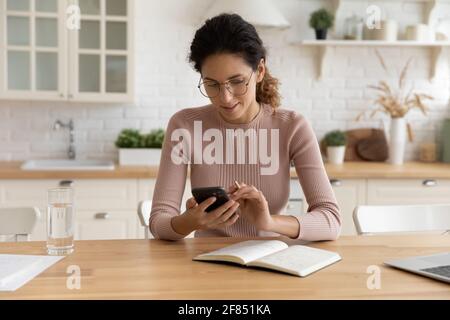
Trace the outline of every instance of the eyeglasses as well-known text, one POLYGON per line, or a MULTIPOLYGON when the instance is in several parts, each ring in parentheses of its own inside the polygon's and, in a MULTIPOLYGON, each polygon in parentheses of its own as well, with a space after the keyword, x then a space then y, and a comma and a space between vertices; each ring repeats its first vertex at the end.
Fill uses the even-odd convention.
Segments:
POLYGON ((246 82, 245 79, 239 78, 231 79, 221 83, 213 80, 207 80, 203 82, 201 77, 200 79, 198 87, 202 95, 209 98, 216 98, 220 93, 222 83, 223 84, 230 93, 235 96, 241 96, 247 94, 249 84, 254 72, 253 69, 251 75, 246 82))

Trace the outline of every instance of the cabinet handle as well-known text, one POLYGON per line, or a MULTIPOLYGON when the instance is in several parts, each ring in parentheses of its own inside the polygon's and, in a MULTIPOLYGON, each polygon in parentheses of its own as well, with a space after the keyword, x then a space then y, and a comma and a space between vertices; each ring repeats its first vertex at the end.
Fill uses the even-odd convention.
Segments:
POLYGON ((330 184, 333 186, 341 186, 342 184, 341 180, 337 179, 330 179, 330 184))
POLYGON ((290 198, 288 201, 287 209, 291 209, 294 208, 294 204, 291 203, 293 202, 301 202, 299 203, 303 202, 303 199, 299 198, 290 198))
POLYGON ((426 179, 428 180, 424 180, 422 183, 423 186, 428 187, 433 187, 437 185, 437 181, 432 179, 426 179))
POLYGON ((95 215, 95 219, 100 220, 105 220, 109 218, 109 213, 96 213, 95 215))
POLYGON ((64 94, 62 93, 61 92, 59 96, 61 97, 59 98, 64 98, 64 94))
POLYGON ((74 98, 73 97, 73 94, 69 94, 68 97, 70 99, 74 98))
POLYGON ((74 182, 71 180, 63 180, 59 182, 59 186, 62 187, 73 187, 74 182))

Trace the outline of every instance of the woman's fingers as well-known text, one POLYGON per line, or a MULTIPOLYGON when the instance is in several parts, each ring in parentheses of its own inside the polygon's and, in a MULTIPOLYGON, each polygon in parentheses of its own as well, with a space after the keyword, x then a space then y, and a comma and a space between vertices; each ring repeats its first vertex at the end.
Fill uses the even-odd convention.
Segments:
POLYGON ((215 197, 211 197, 207 199, 199 204, 198 206, 201 211, 205 211, 208 207, 216 201, 216 199, 215 197))
POLYGON ((239 203, 235 202, 231 207, 220 216, 217 220, 218 223, 220 224, 226 222, 229 218, 233 216, 234 212, 235 213, 239 206, 239 203))
POLYGON ((210 212, 209 211, 208 217, 210 217, 211 221, 213 221, 218 218, 236 203, 234 202, 236 201, 230 200, 224 204, 214 210, 210 212))
POLYGON ((191 209, 195 207, 197 204, 196 200, 194 200, 196 199, 192 197, 190 198, 186 201, 186 207, 187 209, 191 209))
POLYGON ((219 229, 227 227, 233 225, 239 218, 239 214, 235 213, 233 216, 223 223, 216 225, 216 227, 215 228, 219 229))
POLYGON ((257 199, 261 198, 261 194, 259 190, 254 187, 248 186, 247 186, 240 188, 240 189, 231 195, 231 199, 235 200, 242 199, 257 199))

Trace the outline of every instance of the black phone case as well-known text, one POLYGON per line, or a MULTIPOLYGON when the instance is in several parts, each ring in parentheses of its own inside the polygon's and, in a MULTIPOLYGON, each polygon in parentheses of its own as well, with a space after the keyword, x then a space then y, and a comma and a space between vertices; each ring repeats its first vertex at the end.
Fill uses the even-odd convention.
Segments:
POLYGON ((211 197, 216 197, 216 201, 204 211, 209 212, 219 207, 224 204, 228 201, 230 200, 227 193, 226 192, 222 187, 204 187, 202 188, 196 188, 192 189, 192 193, 197 203, 199 204, 204 201, 211 197))

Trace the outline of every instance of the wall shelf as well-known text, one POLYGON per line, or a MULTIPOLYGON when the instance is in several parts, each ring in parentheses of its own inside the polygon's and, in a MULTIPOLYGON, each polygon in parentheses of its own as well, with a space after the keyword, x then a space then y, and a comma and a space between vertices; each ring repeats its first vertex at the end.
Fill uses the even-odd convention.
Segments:
POLYGON ((304 40, 296 42, 292 44, 303 46, 310 46, 317 47, 319 51, 319 66, 318 79, 325 79, 329 74, 329 62, 333 55, 336 47, 423 47, 428 48, 433 51, 431 55, 432 59, 430 74, 430 80, 432 81, 439 77, 439 73, 447 68, 448 68, 448 49, 450 46, 450 41, 444 41, 424 42, 400 40, 398 41, 387 41, 365 40, 304 40))

